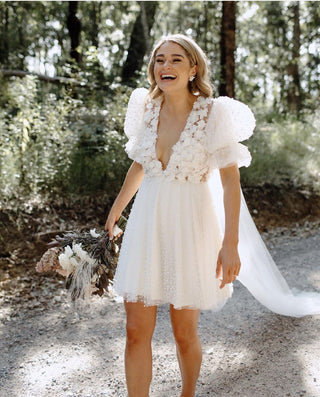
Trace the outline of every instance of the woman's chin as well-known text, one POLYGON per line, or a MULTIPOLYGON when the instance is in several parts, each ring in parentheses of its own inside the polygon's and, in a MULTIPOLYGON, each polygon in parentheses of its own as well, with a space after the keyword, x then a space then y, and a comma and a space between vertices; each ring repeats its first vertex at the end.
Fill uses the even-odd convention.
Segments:
POLYGON ((171 82, 169 83, 159 84, 158 86, 161 91, 166 94, 178 94, 176 93, 181 92, 185 93, 185 92, 188 88, 175 83, 176 82, 171 82))

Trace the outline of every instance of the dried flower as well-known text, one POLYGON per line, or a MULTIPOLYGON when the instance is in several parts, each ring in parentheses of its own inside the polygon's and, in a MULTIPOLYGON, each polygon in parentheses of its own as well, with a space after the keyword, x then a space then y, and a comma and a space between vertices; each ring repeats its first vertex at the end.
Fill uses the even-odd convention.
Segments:
POLYGON ((101 235, 97 233, 95 228, 93 229, 91 229, 90 232, 91 236, 94 237, 98 237, 101 235))
POLYGON ((36 271, 39 272, 44 272, 48 271, 53 270, 60 267, 61 268, 58 258, 58 256, 60 252, 60 248, 58 247, 53 247, 46 251, 40 260, 36 265, 36 271))
MULTIPOLYGON (((94 228, 88 232, 71 231, 66 233, 61 236, 56 236, 55 240, 49 244, 52 248, 48 249, 37 264, 35 269, 39 272, 43 272, 51 270, 55 271, 67 277, 66 282, 66 287, 69 291, 73 300, 80 298, 86 298, 93 294, 97 294, 101 296, 108 291, 109 284, 113 279, 117 264, 119 249, 121 242, 121 237, 117 239, 117 244, 114 240, 110 240, 107 232, 97 233, 94 228)), ((121 217, 118 223, 117 230, 124 230, 126 223, 126 218, 121 217)))

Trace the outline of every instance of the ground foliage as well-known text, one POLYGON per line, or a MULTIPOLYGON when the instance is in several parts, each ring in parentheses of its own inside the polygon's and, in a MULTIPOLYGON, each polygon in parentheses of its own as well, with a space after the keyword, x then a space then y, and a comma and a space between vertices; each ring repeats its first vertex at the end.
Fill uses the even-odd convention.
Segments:
POLYGON ((320 145, 320 111, 317 110, 311 113, 307 112, 301 114, 299 119, 293 115, 288 115, 284 117, 274 113, 268 114, 256 114, 257 120, 257 124, 254 135, 247 143, 253 158, 251 166, 246 169, 242 169, 242 181, 245 186, 254 186, 268 184, 281 187, 288 184, 294 186, 298 189, 304 188, 304 189, 316 192, 320 192, 320 159, 319 155, 320 145))
POLYGON ((101 190, 107 191, 111 196, 119 187, 129 164, 123 149, 125 139, 122 126, 128 95, 124 89, 113 90, 113 99, 107 98, 101 107, 95 103, 72 97, 64 89, 57 94, 46 90, 35 77, 29 76, 23 79, 12 79, 2 86, 2 109, 0 113, 0 122, 2 129, 0 139, 0 170, 1 174, 0 187, 0 198, 5 201, 20 197, 34 197, 39 194, 61 195, 66 194, 84 194, 101 190))

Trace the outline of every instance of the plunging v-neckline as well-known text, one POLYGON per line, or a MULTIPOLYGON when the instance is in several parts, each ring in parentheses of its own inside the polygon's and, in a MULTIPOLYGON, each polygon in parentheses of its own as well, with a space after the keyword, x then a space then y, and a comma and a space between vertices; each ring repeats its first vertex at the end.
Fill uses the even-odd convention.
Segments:
POLYGON ((155 156, 156 160, 160 165, 163 172, 165 172, 167 169, 170 163, 174 150, 179 143, 180 143, 189 123, 190 119, 191 116, 194 110, 196 104, 200 96, 198 96, 193 103, 192 107, 189 113, 184 126, 177 141, 171 146, 170 153, 171 151, 168 161, 166 165, 164 165, 162 161, 158 158, 156 149, 158 138, 159 123, 160 119, 160 114, 162 103, 163 102, 159 102, 157 112, 157 118, 155 135, 154 148, 155 156))

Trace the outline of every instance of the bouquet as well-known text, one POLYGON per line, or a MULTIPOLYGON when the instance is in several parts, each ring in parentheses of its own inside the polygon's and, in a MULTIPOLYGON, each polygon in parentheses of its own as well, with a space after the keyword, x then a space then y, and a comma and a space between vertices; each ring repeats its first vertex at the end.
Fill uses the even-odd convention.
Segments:
MULTIPOLYGON (((70 292, 72 300, 74 301, 80 298, 84 299, 90 297, 93 293, 101 296, 108 291, 109 284, 113 279, 117 265, 119 250, 121 243, 121 239, 110 239, 107 232, 97 233, 94 228, 88 232, 72 231, 56 237, 53 241, 49 243, 50 248, 43 254, 40 260, 36 265, 36 272, 44 272, 52 270, 66 277, 66 287, 70 292)), ((114 236, 121 234, 125 227, 127 220, 122 215, 114 229, 114 236)))

